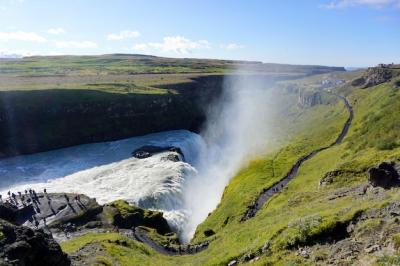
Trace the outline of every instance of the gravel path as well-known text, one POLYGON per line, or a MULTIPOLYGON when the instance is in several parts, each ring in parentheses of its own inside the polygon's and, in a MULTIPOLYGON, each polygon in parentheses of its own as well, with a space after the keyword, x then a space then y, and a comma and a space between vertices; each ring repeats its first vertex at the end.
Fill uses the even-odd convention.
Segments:
POLYGON ((271 187, 266 189, 259 195, 257 199, 253 204, 249 206, 247 211, 240 220, 243 222, 255 216, 256 214, 269 199, 274 195, 280 192, 282 189, 286 187, 291 180, 296 177, 299 169, 304 162, 314 157, 318 153, 341 143, 346 135, 348 131, 354 116, 352 107, 349 102, 348 99, 343 96, 338 94, 332 93, 335 96, 341 99, 344 103, 349 113, 348 119, 345 123, 341 132, 338 136, 336 140, 328 146, 317 149, 298 159, 289 171, 285 176, 285 177, 271 187))

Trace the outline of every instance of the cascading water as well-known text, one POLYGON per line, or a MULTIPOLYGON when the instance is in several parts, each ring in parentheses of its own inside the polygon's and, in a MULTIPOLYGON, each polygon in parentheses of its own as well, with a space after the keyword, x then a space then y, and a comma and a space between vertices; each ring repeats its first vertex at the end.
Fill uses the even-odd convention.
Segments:
POLYGON ((102 204, 118 199, 124 199, 141 207, 159 210, 163 211, 165 217, 173 228, 180 234, 187 219, 187 213, 184 208, 183 195, 184 186, 196 173, 196 169, 192 166, 197 160, 198 152, 204 145, 200 136, 185 130, 179 130, 154 134, 117 141, 82 145, 48 152, 5 159, 0 161, 0 194, 5 195, 8 190, 15 192, 31 188, 41 192, 45 187, 49 192, 59 192, 82 193, 95 198, 102 204), (186 161, 173 162, 165 158, 170 152, 163 152, 144 159, 131 158, 131 151, 145 145, 164 146, 175 146, 181 148, 186 161))
POLYGON ((271 135, 271 111, 277 108, 270 108, 275 104, 272 91, 266 88, 265 78, 257 79, 242 76, 230 78, 226 81, 221 99, 210 109, 206 128, 200 135, 184 130, 165 132, 111 142, 89 144, 36 154, 0 160, 0 194, 5 194, 9 190, 16 192, 31 188, 41 192, 45 187, 50 192, 61 192, 82 193, 96 198, 99 203, 105 203, 118 199, 124 199, 141 207, 164 211, 164 216, 183 242, 190 241, 196 228, 219 203, 224 189, 234 175, 250 158, 265 151, 271 135), (131 158, 131 152, 144 145, 179 147, 183 152, 185 160, 176 162, 165 159, 170 152, 163 152, 144 159, 131 158))

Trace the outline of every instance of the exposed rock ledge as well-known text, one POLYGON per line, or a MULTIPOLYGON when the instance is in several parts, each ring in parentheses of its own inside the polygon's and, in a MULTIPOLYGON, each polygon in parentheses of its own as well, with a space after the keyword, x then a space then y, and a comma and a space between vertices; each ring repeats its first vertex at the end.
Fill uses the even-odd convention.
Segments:
MULTIPOLYGON (((148 145, 140 147, 132 152, 132 156, 136 158, 141 159, 147 158, 159 153, 166 152, 174 152, 180 154, 184 159, 184 155, 182 151, 179 147, 170 146, 164 147, 148 145)), ((179 161, 179 158, 177 158, 173 156, 168 156, 165 158, 174 161, 179 161)))
POLYGON ((399 186, 400 182, 399 178, 400 176, 399 171, 400 173, 400 165, 396 165, 396 163, 394 162, 383 162, 378 165, 378 166, 370 168, 368 171, 368 179, 370 184, 374 187, 381 187, 387 189, 394 186, 399 186))
POLYGON ((298 103, 300 106, 305 107, 311 107, 323 103, 321 95, 321 93, 317 91, 309 91, 299 90, 298 103))
POLYGON ((369 68, 363 75, 363 76, 352 81, 352 86, 364 88, 368 88, 374 86, 390 81, 393 77, 399 76, 399 72, 398 69, 389 67, 375 67, 373 68, 369 68))

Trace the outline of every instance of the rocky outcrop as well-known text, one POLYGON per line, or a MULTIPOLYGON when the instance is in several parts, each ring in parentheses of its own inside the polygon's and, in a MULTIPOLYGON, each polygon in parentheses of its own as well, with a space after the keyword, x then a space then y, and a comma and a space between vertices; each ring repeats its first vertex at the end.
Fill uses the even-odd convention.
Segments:
POLYGON ((47 265, 51 266, 55 265, 62 266, 70 265, 70 261, 67 255, 63 253, 59 245, 54 240, 51 235, 45 233, 41 230, 33 230, 27 227, 21 226, 16 226, 0 221, 0 231, 1 235, 0 242, 0 265, 30 265, 34 266, 37 265, 45 266, 47 265))
POLYGON ((369 68, 363 75, 363 76, 356 79, 352 81, 352 86, 364 88, 368 88, 374 86, 390 81, 393 77, 399 76, 399 72, 389 67, 375 67, 373 68, 369 68))
POLYGON ((396 166, 395 162, 383 162, 378 165, 378 166, 370 168, 368 171, 368 180, 370 184, 374 187, 382 187, 386 189, 387 189, 393 186, 398 186, 400 181, 399 178, 399 166, 396 166))
POLYGON ((333 171, 327 172, 321 179, 319 183, 320 186, 323 187, 330 184, 334 183, 335 179, 343 173, 343 171, 339 170, 335 170, 333 171))
POLYGON ((150 157, 155 154, 165 152, 174 152, 180 154, 183 158, 184 156, 184 155, 182 151, 179 147, 172 147, 174 146, 164 147, 147 145, 145 146, 143 146, 137 149, 132 152, 132 156, 136 158, 141 159, 150 157))
POLYGON ((132 205, 128 204, 128 202, 121 200, 117 200, 117 201, 104 205, 103 212, 100 217, 108 220, 107 222, 119 228, 131 229, 133 227, 143 226, 156 229, 158 233, 162 234, 173 233, 169 226, 167 222, 163 216, 162 212, 153 211, 142 209, 132 205))
POLYGON ((317 91, 313 91, 299 90, 298 103, 300 106, 305 107, 311 107, 323 103, 322 100, 321 93, 317 91))

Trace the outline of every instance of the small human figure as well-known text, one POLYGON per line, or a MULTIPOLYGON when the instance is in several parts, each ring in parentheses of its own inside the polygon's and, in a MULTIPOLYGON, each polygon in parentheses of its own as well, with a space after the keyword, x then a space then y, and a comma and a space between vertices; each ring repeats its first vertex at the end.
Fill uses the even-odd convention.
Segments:
POLYGON ((0 193, 0 203, 3 203, 2 196, 0 193))
POLYGON ((66 193, 65 195, 64 193, 64 196, 68 204, 69 204, 69 198, 66 193))
POLYGON ((31 191, 33 192, 34 198, 36 198, 37 200, 37 197, 38 199, 37 194, 35 190, 31 191))
POLYGON ((46 188, 44 188, 44 192, 46 195, 47 191, 46 188))

